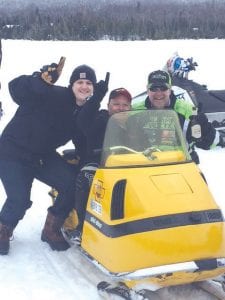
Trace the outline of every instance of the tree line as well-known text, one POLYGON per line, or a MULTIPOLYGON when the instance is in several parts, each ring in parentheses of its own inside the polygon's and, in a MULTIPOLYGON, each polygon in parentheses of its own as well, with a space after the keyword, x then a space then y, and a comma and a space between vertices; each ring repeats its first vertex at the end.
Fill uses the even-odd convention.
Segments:
POLYGON ((192 2, 188 1, 163 0, 159 1, 155 0, 139 0, 141 1, 124 2, 113 2, 107 1, 99 3, 95 2, 87 4, 77 3, 74 1, 69 4, 56 4, 49 7, 42 7, 37 4, 29 4, 22 8, 15 7, 0 9, 0 37, 4 39, 21 39, 44 40, 99 40, 106 39, 115 40, 180 39, 200 39, 225 38, 225 1, 221 0, 201 1, 192 2))

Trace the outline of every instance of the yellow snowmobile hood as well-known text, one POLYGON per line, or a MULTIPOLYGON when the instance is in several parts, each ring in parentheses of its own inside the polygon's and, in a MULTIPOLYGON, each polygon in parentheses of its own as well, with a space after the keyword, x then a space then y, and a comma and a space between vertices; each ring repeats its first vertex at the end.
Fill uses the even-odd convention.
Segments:
POLYGON ((197 165, 192 162, 185 143, 177 115, 174 111, 155 110, 151 111, 122 112, 119 116, 112 115, 108 123, 103 148, 101 166, 95 174, 88 201, 83 231, 81 247, 99 265, 111 274, 118 275, 124 274, 128 279, 136 276, 150 277, 160 285, 185 283, 212 277, 225 272, 225 235, 224 218, 220 209, 216 203, 197 165))
POLYGON ((207 186, 194 162, 167 166, 160 166, 148 168, 104 169, 98 170, 95 176, 88 202, 82 247, 93 257, 110 271, 115 273, 128 272, 149 267, 165 265, 195 260, 206 259, 214 257, 225 257, 224 228, 224 220, 220 210, 209 191, 207 186))

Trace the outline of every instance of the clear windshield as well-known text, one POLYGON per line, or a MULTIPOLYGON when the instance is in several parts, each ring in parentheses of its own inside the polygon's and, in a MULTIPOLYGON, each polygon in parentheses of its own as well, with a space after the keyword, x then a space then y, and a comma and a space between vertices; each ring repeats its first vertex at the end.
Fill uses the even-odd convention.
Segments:
POLYGON ((141 165, 152 165, 184 162, 190 159, 177 115, 173 110, 140 110, 138 111, 129 111, 117 113, 111 116, 107 125, 103 147, 101 165, 105 167, 138 166, 141 165))

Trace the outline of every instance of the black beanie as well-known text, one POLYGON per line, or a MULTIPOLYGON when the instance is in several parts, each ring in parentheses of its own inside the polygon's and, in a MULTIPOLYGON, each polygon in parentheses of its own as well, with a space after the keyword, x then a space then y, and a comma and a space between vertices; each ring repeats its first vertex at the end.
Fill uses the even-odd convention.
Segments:
POLYGON ((80 79, 84 79, 89 80, 94 84, 92 85, 96 84, 96 75, 94 69, 86 65, 81 65, 77 67, 76 67, 72 73, 71 77, 70 78, 70 82, 69 80, 70 85, 73 85, 74 82, 80 79))

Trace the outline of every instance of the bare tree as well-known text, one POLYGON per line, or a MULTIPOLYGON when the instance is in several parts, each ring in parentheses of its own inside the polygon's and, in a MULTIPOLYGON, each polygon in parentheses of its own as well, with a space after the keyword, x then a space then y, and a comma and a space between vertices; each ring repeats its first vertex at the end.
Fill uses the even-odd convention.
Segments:
MULTIPOLYGON (((0 68, 1 68, 2 54, 2 47, 1 38, 0 40, 0 68)), ((1 118, 1 117, 3 113, 2 107, 2 103, 0 100, 0 120, 1 118)), ((1 81, 0 83, 0 90, 1 88, 1 81)))

